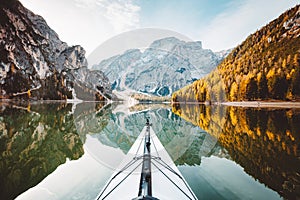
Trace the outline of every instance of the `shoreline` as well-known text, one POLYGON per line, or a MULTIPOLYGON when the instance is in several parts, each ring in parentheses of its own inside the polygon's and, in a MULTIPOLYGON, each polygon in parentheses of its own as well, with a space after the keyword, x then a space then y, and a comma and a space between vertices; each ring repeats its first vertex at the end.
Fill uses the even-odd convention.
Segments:
POLYGON ((225 102, 219 103, 219 104, 227 106, 243 107, 247 107, 268 108, 300 108, 300 102, 279 101, 278 102, 274 101, 242 101, 240 102, 225 102))
POLYGON ((244 107, 266 108, 300 108, 300 101, 294 101, 296 102, 288 101, 234 101, 232 102, 210 102, 212 103, 204 102, 171 102, 172 106, 174 104, 180 104, 197 105, 216 106, 220 105, 225 106, 244 107))
MULTIPOLYGON (((204 102, 161 102, 159 101, 145 102, 142 101, 136 104, 171 104, 169 105, 178 104, 183 104, 198 105, 200 104, 208 106, 211 105, 218 105, 240 107, 246 107, 267 108, 300 108, 300 101, 244 101, 222 102, 210 102, 212 103, 204 102)), ((29 104, 42 103, 68 103, 66 104, 73 103, 114 103, 119 102, 120 104, 120 101, 107 102, 105 101, 87 101, 65 100, 25 100, 5 99, 0 99, 0 104, 6 104, 10 103, 14 104, 31 103, 29 104)))

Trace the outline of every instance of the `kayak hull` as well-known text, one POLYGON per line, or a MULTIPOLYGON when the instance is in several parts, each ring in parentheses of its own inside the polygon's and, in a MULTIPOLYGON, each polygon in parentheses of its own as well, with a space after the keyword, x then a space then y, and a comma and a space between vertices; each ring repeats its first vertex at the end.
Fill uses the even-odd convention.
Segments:
POLYGON ((145 126, 120 165, 116 170, 98 196, 97 199, 105 199, 110 200, 123 199, 134 200, 147 199, 151 200, 162 199, 160 200, 169 199, 176 200, 193 199, 197 199, 195 195, 184 179, 182 175, 161 143, 153 130, 151 126, 145 126), (150 157, 151 165, 151 195, 140 196, 139 188, 141 187, 141 174, 143 170, 143 161, 145 156, 144 152, 145 142, 145 136, 148 132, 146 131, 150 131, 151 153, 150 157))

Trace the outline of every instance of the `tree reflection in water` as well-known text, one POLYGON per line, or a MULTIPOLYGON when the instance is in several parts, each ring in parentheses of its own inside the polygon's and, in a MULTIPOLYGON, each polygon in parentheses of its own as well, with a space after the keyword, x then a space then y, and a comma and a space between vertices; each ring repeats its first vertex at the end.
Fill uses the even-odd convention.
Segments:
POLYGON ((300 140, 300 109, 294 109, 249 108, 241 107, 208 106, 197 104, 174 104, 172 110, 176 114, 188 121, 198 126, 217 138, 222 146, 227 150, 233 160, 244 168, 245 172, 279 193, 283 197, 289 199, 295 199, 300 198, 300 174, 299 170, 300 162, 299 158, 300 154, 299 150, 300 140))
MULTIPOLYGON (((26 103, 14 104, 2 102, 0 104, 0 199, 13 199, 19 194, 34 186, 55 170, 58 166, 66 162, 66 159, 75 160, 81 157, 84 153, 82 137, 78 133, 77 128, 74 122, 74 113, 72 109, 73 104, 63 103, 33 103, 35 104, 26 103)), ((77 121, 90 113, 81 112, 77 116, 77 121)), ((96 104, 91 109, 95 114, 95 109, 100 109, 103 105, 96 104)))

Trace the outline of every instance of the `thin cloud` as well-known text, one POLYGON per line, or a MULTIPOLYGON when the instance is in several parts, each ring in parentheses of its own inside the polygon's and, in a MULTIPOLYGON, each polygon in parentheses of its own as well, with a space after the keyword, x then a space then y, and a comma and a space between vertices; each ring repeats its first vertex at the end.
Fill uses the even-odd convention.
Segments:
POLYGON ((103 17, 112 25, 113 29, 117 32, 123 32, 132 29, 137 28, 139 25, 139 15, 140 7, 132 0, 79 0, 75 0, 77 6, 83 8, 89 9, 90 11, 94 12, 95 15, 99 15, 99 17, 103 17))
POLYGON ((266 0, 264 1, 256 0, 243 1, 245 2, 242 4, 232 4, 236 10, 227 10, 223 12, 218 15, 211 21, 210 25, 200 30, 200 40, 202 40, 205 47, 210 48, 216 51, 232 48, 241 43, 249 35, 262 27, 272 20, 276 18, 283 12, 288 9, 292 7, 298 3, 294 0, 288 1, 280 1, 266 0))
POLYGON ((140 7, 136 5, 133 0, 73 0, 76 2, 76 6, 79 7, 88 12, 87 17, 89 21, 89 27, 85 30, 89 33, 83 38, 82 44, 86 44, 85 48, 88 50, 87 55, 93 51, 96 47, 105 41, 113 36, 129 30, 138 28, 140 25, 139 19, 140 19, 139 13, 140 11, 140 7))
POLYGON ((20 0, 27 8, 40 15, 46 20, 49 26, 57 32, 61 40, 68 43, 70 45, 79 45, 83 46, 87 53, 86 56, 90 53, 100 44, 115 35, 133 29, 139 28, 139 16, 140 8, 134 0, 54 0, 48 0, 44 1, 38 0, 20 0))

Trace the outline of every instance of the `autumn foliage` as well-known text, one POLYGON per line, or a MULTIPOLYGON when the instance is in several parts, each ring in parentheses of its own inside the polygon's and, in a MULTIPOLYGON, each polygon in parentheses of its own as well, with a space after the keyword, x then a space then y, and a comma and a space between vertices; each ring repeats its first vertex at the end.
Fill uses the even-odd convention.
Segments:
POLYGON ((233 50, 223 61, 219 66, 206 77, 191 84, 172 94, 172 101, 193 101, 197 102, 214 101, 238 101, 261 100, 268 100, 272 99, 279 100, 299 100, 300 96, 300 25, 300 7, 299 5, 284 13, 278 18, 248 37, 244 42, 233 50))

